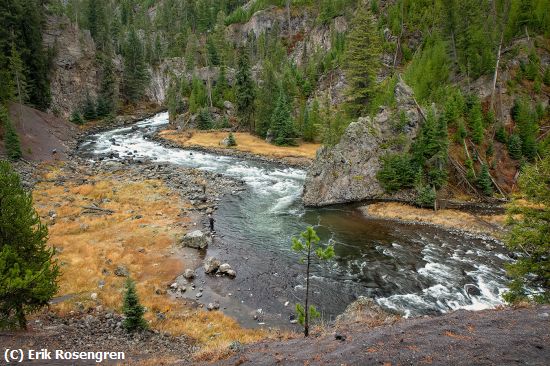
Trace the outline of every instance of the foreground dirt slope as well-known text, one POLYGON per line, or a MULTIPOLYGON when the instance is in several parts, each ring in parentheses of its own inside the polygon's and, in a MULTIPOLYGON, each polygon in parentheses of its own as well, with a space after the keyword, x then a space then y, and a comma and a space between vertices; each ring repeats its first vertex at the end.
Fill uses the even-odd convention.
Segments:
POLYGON ((338 334, 347 336, 345 341, 336 340, 333 333, 307 339, 297 339, 274 343, 265 342, 248 346, 240 353, 227 360, 222 361, 217 365, 416 365, 426 364, 441 365, 507 365, 514 364, 547 365, 550 358, 550 305, 529 308, 493 310, 475 312, 459 311, 441 316, 403 320, 389 326, 383 326, 369 330, 366 326, 358 323, 347 325, 338 329, 338 334))
MULTIPOLYGON (((29 107, 18 104, 11 104, 9 110, 11 119, 19 135, 24 159, 31 161, 44 161, 65 160, 72 147, 79 130, 75 125, 65 120, 29 107)), ((5 153, 4 148, 3 139, 0 140, 0 157, 5 153)), ((3 137, 3 130, 0 134, 3 137)))

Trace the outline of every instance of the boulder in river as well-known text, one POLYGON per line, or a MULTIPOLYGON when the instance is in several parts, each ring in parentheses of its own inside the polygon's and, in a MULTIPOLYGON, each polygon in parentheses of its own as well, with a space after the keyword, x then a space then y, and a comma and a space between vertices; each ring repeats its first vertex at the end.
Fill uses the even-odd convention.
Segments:
POLYGON ((199 249, 203 249, 207 247, 211 242, 211 238, 206 235, 206 234, 199 230, 194 230, 194 231, 187 233, 182 240, 181 244, 187 247, 199 249))
POLYGON ((193 270, 191 269, 186 269, 183 274, 184 277, 189 280, 194 278, 195 276, 195 274, 193 270))
POLYGON ((220 265, 218 270, 220 273, 224 273, 224 275, 228 271, 232 269, 230 265, 228 263, 224 263, 220 265))
POLYGON ((334 146, 324 146, 318 152, 315 160, 308 170, 304 186, 303 201, 306 206, 322 206, 331 204, 360 201, 368 199, 386 198, 385 193, 376 176, 381 166, 381 161, 387 154, 406 151, 408 147, 416 136, 421 119, 421 115, 414 99, 413 90, 402 81, 398 81, 394 91, 396 102, 396 108, 383 107, 375 117, 362 117, 348 126, 339 143, 334 146), (402 135, 402 140, 395 140, 398 134, 402 135))

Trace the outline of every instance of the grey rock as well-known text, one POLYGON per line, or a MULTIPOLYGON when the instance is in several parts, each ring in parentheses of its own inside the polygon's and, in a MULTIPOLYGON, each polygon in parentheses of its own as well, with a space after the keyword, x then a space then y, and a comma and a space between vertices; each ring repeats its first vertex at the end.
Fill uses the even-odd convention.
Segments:
POLYGON ((127 268, 125 266, 119 265, 115 270, 115 275, 121 277, 127 277, 129 276, 129 272, 127 268))
POLYGON ((236 276, 236 271, 232 269, 225 271, 225 273, 226 275, 232 278, 235 278, 236 276))
POLYGON ((209 274, 213 274, 214 273, 219 269, 221 262, 213 257, 210 257, 206 259, 204 263, 204 267, 205 273, 209 274))
POLYGON ((193 270, 191 269, 186 269, 183 274, 184 278, 188 279, 193 279, 195 276, 195 274, 193 270))
POLYGON ((220 265, 218 271, 221 273, 228 273, 226 272, 232 269, 230 265, 228 263, 224 263, 220 265))
POLYGON ((315 160, 308 170, 304 186, 303 201, 306 206, 322 206, 332 204, 365 200, 385 197, 384 191, 377 179, 376 175, 381 165, 381 158, 389 153, 405 151, 415 137, 421 120, 421 116, 416 106, 411 88, 399 80, 394 91, 397 104, 396 109, 382 107, 378 114, 373 118, 367 117, 359 119, 348 126, 339 143, 332 147, 325 146, 318 150, 315 160), (400 132, 395 131, 401 115, 405 115, 407 122, 400 132), (395 137, 402 133, 406 138, 406 143, 397 143, 395 137))
POLYGON ((214 302, 215 303, 209 303, 207 306, 207 310, 210 311, 217 310, 221 307, 220 306, 219 304, 214 302))
POLYGON ((199 230, 194 230, 194 231, 187 233, 182 240, 181 244, 187 247, 199 249, 203 249, 207 247, 211 242, 211 238, 199 230))

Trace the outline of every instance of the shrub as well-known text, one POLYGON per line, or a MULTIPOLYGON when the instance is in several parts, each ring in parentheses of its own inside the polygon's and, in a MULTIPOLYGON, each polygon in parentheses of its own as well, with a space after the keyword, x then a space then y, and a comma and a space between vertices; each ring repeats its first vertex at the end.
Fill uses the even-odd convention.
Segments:
POLYGON ((140 303, 139 298, 136 290, 134 281, 128 278, 125 285, 125 292, 123 308, 123 312, 126 317, 124 320, 123 325, 126 330, 130 332, 147 329, 149 327, 143 317, 145 311, 144 307, 140 303))
POLYGON ((237 144, 234 136, 233 133, 229 133, 228 138, 228 146, 233 147, 233 146, 237 146, 237 144))

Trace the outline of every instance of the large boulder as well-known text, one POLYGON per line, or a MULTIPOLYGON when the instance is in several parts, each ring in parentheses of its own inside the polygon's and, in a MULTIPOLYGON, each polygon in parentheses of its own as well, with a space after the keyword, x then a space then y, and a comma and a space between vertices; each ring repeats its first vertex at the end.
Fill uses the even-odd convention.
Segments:
POLYGON ((203 249, 207 247, 211 242, 211 238, 201 231, 200 230, 196 230, 186 234, 182 240, 181 244, 187 247, 199 249, 203 249))
POLYGON ((416 136, 421 117, 411 89, 400 80, 395 87, 396 108, 382 107, 378 114, 373 118, 368 117, 360 118, 348 126, 339 143, 332 147, 325 146, 318 151, 315 160, 308 170, 304 188, 303 201, 306 206, 321 206, 339 203, 352 202, 385 197, 384 191, 376 178, 381 162, 381 157, 392 152, 405 151, 416 136))

